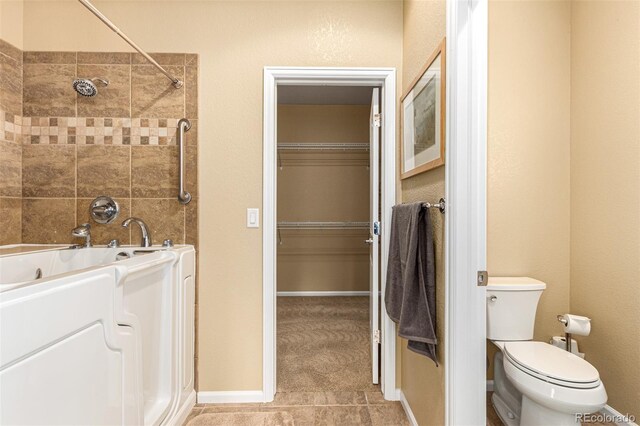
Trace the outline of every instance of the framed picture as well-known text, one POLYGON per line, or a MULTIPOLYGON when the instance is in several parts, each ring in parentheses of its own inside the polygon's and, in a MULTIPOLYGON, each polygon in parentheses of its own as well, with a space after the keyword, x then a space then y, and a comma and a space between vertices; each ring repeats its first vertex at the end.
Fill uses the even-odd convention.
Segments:
POLYGON ((445 164, 445 144, 446 60, 445 39, 440 44, 430 57, 404 96, 401 101, 401 178, 405 179, 435 168, 445 164))

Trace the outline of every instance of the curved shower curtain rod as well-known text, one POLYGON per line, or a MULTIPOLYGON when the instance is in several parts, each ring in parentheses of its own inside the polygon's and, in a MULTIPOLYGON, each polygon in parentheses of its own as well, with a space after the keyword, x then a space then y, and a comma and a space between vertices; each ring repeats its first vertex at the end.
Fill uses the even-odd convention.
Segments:
POLYGON ((92 4, 87 0, 77 0, 82 4, 105 24, 113 31, 132 47, 142 55, 168 78, 172 81, 172 85, 176 88, 179 88, 183 86, 183 82, 180 80, 174 77, 167 71, 155 60, 138 46, 111 21, 104 15, 92 4))

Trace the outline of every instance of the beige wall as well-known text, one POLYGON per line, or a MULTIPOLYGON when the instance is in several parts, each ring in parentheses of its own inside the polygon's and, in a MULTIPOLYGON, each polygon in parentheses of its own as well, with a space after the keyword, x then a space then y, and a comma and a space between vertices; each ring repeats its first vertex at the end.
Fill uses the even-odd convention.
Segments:
MULTIPOLYGON (((491 1, 489 5, 488 144, 488 209, 487 250, 488 270, 492 276, 530 276, 548 283, 538 307, 534 339, 544 340, 561 333, 555 316, 569 310, 570 188, 569 170, 570 160, 570 3, 565 1, 491 1)), ((489 344, 488 355, 492 364, 495 349, 489 344)))
POLYGON ((23 18, 24 0, 0 0, 0 38, 20 49, 23 49, 23 18))
MULTIPOLYGON (((281 166, 278 170, 278 221, 369 221, 369 151, 315 151, 281 151, 278 156, 281 166)), ((277 247, 277 291, 369 291, 369 246, 363 242, 368 236, 369 230, 293 230, 281 229, 279 233, 280 241, 277 247)), ((278 143, 368 143, 370 105, 278 105, 278 143)))
MULTIPOLYGON (((444 328, 445 324, 444 307, 444 217, 435 210, 430 213, 433 221, 436 250, 436 280, 438 355, 440 366, 438 367, 429 359, 406 349, 406 340, 398 341, 398 355, 401 364, 400 373, 401 388, 405 395, 417 420, 420 425, 444 425, 445 396, 444 391, 444 328)), ((444 0, 422 1, 403 1, 404 9, 402 93, 406 91, 433 51, 445 36, 446 20, 446 4, 444 0)), ((429 201, 434 202, 444 195, 444 166, 434 170, 401 181, 401 202, 429 201)))
POLYGON ((594 320, 591 336, 578 339, 587 359, 598 368, 609 395, 609 404, 620 412, 637 414, 637 402, 640 398, 640 358, 640 315, 635 305, 640 298, 640 287, 636 285, 640 267, 640 78, 640 2, 566 1, 491 1, 489 9, 489 143, 488 262, 491 275, 529 275, 548 283, 537 312, 535 339, 543 340, 562 333, 554 315, 567 312, 589 316, 594 320))
POLYGON ((571 276, 571 313, 592 317, 592 331, 590 336, 578 339, 587 360, 597 368, 606 387, 610 405, 620 412, 640 416, 640 287, 638 278, 640 274, 640 1, 600 2, 572 2, 571 31, 571 276))
MULTIPOLYGON (((201 391, 257 390, 262 388, 262 229, 246 229, 246 208, 262 206, 262 78, 264 66, 350 66, 401 67, 402 5, 398 1, 355 2, 169 1, 156 2, 136 1, 95 1, 96 5, 136 42, 149 51, 191 52, 200 54, 200 141, 199 146, 200 230, 199 357, 199 387, 201 391)), ((32 50, 128 50, 127 45, 75 1, 30 1, 25 4, 25 48, 32 50)))

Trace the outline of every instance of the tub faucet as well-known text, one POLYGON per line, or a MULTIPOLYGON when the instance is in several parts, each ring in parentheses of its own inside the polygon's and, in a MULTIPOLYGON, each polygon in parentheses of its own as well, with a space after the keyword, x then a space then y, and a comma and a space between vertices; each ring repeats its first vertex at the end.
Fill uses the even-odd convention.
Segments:
POLYGON ((85 240, 83 247, 92 247, 91 238, 91 225, 88 223, 84 223, 73 229, 71 233, 73 237, 84 238, 85 240))
POLYGON ((124 220, 122 224, 123 227, 128 228, 131 223, 136 223, 140 227, 141 233, 141 240, 140 247, 152 247, 152 241, 151 234, 143 220, 135 217, 131 217, 124 220))

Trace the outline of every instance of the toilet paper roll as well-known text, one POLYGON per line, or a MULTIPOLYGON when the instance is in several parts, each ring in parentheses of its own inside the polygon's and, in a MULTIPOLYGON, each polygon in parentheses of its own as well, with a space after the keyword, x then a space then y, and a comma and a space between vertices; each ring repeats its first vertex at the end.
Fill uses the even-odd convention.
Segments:
POLYGON ((564 328, 565 333, 569 333, 584 336, 588 336, 590 333, 590 318, 571 314, 562 315, 566 321, 564 328))

